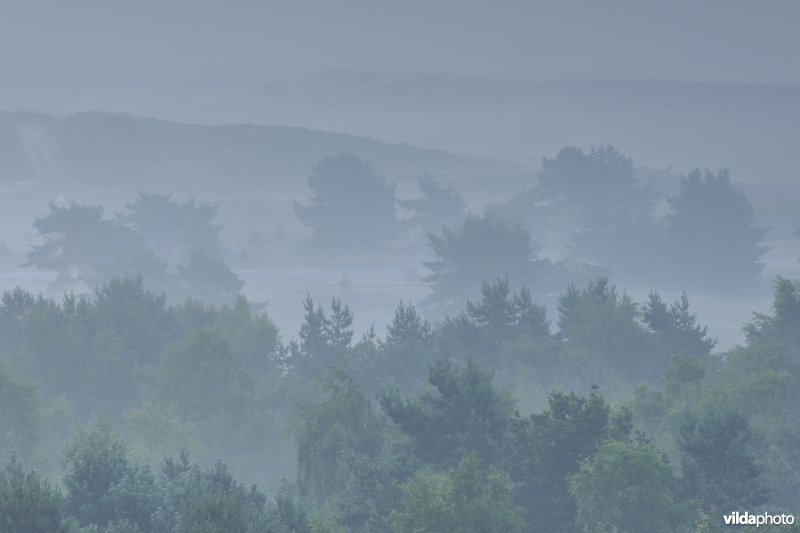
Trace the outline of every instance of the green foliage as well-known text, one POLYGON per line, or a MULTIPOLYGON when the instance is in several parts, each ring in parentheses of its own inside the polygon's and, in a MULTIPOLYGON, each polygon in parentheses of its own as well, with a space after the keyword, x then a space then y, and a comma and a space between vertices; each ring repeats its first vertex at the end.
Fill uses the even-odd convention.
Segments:
POLYGON ((208 491, 193 500, 182 512, 178 533, 227 533, 233 531, 245 533, 259 533, 265 530, 267 522, 265 514, 258 509, 254 509, 248 502, 238 498, 236 494, 224 490, 208 491))
POLYGON ((225 252, 219 236, 222 227, 213 223, 218 210, 215 205, 207 203, 196 203, 193 199, 183 202, 174 201, 169 194, 149 193, 141 190, 134 201, 126 204, 127 212, 117 215, 118 220, 141 235, 149 247, 161 257, 183 261, 190 251, 197 251, 210 258, 220 260, 225 252))
POLYGON ((543 211, 552 232, 567 233, 564 237, 571 237, 573 242, 569 247, 570 256, 577 260, 609 267, 617 277, 644 280, 643 272, 650 272, 657 263, 657 253, 661 239, 659 228, 654 224, 652 214, 656 196, 647 188, 637 183, 633 174, 633 161, 611 146, 592 146, 588 152, 576 147, 563 147, 554 159, 543 158, 538 187, 531 192, 537 204, 536 209, 543 211))
POLYGON ((681 452, 683 479, 687 495, 703 500, 710 509, 722 512, 740 509, 751 509, 768 501, 767 488, 763 485, 762 470, 757 463, 753 448, 751 429, 748 420, 739 413, 729 410, 708 410, 701 417, 687 416, 680 428, 677 442, 681 452))
POLYGON ((20 318, 2 317, 7 326, 15 328, 18 333, 15 345, 9 348, 9 363, 24 375, 38 380, 45 397, 67 395, 74 400, 80 412, 88 414, 101 410, 115 414, 135 398, 135 387, 131 372, 137 361, 130 353, 136 346, 126 347, 118 332, 99 314, 88 297, 77 297, 70 293, 65 295, 60 304, 41 295, 32 299, 20 318))
POLYGON ((314 165, 308 181, 312 193, 308 206, 294 202, 294 209, 299 219, 312 229, 314 246, 341 249, 367 248, 386 244, 396 237, 398 229, 396 217, 394 185, 378 175, 368 162, 350 154, 341 154, 326 157, 314 165))
POLYGON ((172 333, 173 338, 187 336, 199 329, 213 330, 223 337, 229 346, 231 352, 237 354, 245 370, 253 376, 266 377, 280 370, 282 363, 278 329, 268 315, 254 311, 250 303, 244 296, 239 296, 231 307, 226 306, 214 308, 194 299, 186 300, 183 304, 171 308, 171 317, 177 330, 172 333))
POLYGON ((309 520, 308 514, 297 493, 296 486, 288 483, 284 479, 284 483, 277 489, 275 497, 268 505, 268 515, 270 519, 270 531, 277 533, 310 533, 308 524, 309 520))
POLYGON ((526 284, 538 291, 550 286, 559 268, 547 259, 537 259, 536 254, 539 247, 532 242, 528 233, 519 226, 511 228, 502 223, 493 221, 488 218, 470 215, 461 225, 454 229, 443 227, 440 235, 429 233, 429 241, 433 254, 433 259, 423 263, 432 273, 425 278, 431 284, 433 292, 426 300, 428 304, 441 306, 445 310, 452 310, 479 287, 484 280, 506 277, 516 284, 526 284))
POLYGON ((550 338, 549 324, 544 307, 533 303, 530 291, 524 285, 517 294, 511 292, 508 278, 498 278, 494 283, 482 282, 482 299, 476 302, 467 299, 466 309, 453 318, 447 317, 441 326, 439 343, 444 353, 449 356, 463 358, 473 358, 496 367, 496 363, 489 358, 497 354, 503 344, 518 341, 522 339, 544 341, 550 338))
POLYGON ((451 188, 443 187, 436 182, 430 175, 426 174, 417 179, 419 188, 422 193, 421 197, 396 201, 401 207, 414 213, 403 223, 420 227, 425 231, 434 231, 439 229, 443 226, 453 226, 461 223, 466 215, 466 203, 458 192, 451 188))
POLYGON ((326 324, 326 335, 328 344, 333 351, 340 353, 346 350, 350 345, 352 340, 353 334, 352 326, 354 317, 345 303, 344 307, 339 299, 334 298, 331 303, 331 313, 326 324))
POLYGON ((59 272, 58 282, 68 283, 71 270, 76 272, 76 281, 85 283, 91 287, 106 279, 127 262, 137 260, 148 255, 144 242, 134 231, 114 221, 103 218, 104 210, 102 206, 86 206, 73 202, 67 207, 61 207, 50 203, 50 212, 44 217, 37 219, 33 226, 44 240, 43 244, 34 246, 28 254, 28 260, 26 264, 44 270, 53 270, 59 272))
MULTIPOLYGON (((299 407, 295 425, 298 447, 298 487, 304 501, 317 519, 330 519, 351 531, 385 531, 388 512, 396 502, 399 483, 413 472, 403 454, 392 448, 383 421, 371 412, 370 405, 357 388, 353 392, 340 391, 329 396, 334 406, 326 407, 321 404, 299 407), (342 408, 343 402, 351 406, 342 408), (325 413, 331 420, 324 419, 325 413), (318 427, 312 426, 313 421, 318 427)), ((316 523, 312 518, 309 525, 316 523)))
POLYGON ((27 459, 31 458, 32 452, 36 447, 41 435, 42 411, 43 405, 36 386, 19 381, 10 375, 4 368, 0 365, 0 459, 4 459, 13 453, 27 459))
POLYGON ((554 158, 544 158, 536 185, 522 191, 502 205, 490 206, 486 211, 492 218, 522 225, 532 231, 548 235, 550 242, 571 242, 567 248, 569 260, 587 266, 599 266, 604 272, 608 267, 618 276, 623 276, 627 279, 645 279, 643 274, 652 271, 652 266, 658 265, 657 253, 661 241, 660 228, 653 222, 654 195, 649 189, 638 184, 634 178, 632 160, 610 146, 593 146, 588 152, 576 147, 563 147, 554 158))
MULTIPOLYGON (((287 454, 290 440, 284 429, 292 405, 302 393, 284 372, 287 364, 275 325, 266 315, 253 312, 249 303, 240 297, 233 307, 212 308, 191 300, 178 307, 168 307, 163 296, 145 290, 140 277, 113 278, 89 296, 66 295, 60 302, 20 290, 5 293, 0 310, 0 329, 10 335, 0 337, 3 365, 25 380, 37 380, 43 393, 38 415, 28 411, 16 378, 2 381, 2 392, 10 395, 2 405, 13 407, 3 428, 9 440, 0 452, 7 453, 13 446, 28 460, 43 452, 56 453, 71 434, 72 416, 80 420, 103 414, 128 431, 133 445, 155 462, 178 447, 185 447, 204 459, 212 460, 224 453, 238 471, 263 472, 259 476, 290 474, 286 461, 276 462, 279 472, 260 468, 260 454, 277 448, 287 454), (24 414, 27 430, 13 422, 24 414), (48 430, 43 433, 36 426, 46 424, 48 430)), ((48 457, 38 456, 37 464, 52 465, 48 457)))
POLYGON ((309 521, 308 529, 309 533, 346 533, 347 530, 332 520, 316 516, 309 521))
POLYGON ((373 412, 371 404, 351 378, 340 370, 334 370, 327 382, 327 398, 320 403, 299 405, 295 414, 293 427, 297 444, 298 486, 303 497, 315 508, 323 506, 329 498, 352 489, 356 480, 356 470, 359 464, 367 463, 377 456, 382 446, 382 422, 373 412))
POLYGON ((483 461, 490 463, 497 459, 513 409, 513 402, 507 395, 493 386, 491 373, 479 369, 471 360, 464 366, 458 366, 448 359, 438 359, 431 368, 428 379, 433 388, 410 398, 402 399, 397 390, 390 389, 381 395, 380 402, 385 412, 410 440, 412 449, 419 458, 428 464, 438 468, 453 466, 464 453, 473 452, 483 461))
POLYGON ((662 372, 669 360, 666 354, 660 353, 652 335, 638 322, 639 310, 631 298, 624 294, 620 295, 607 278, 599 278, 582 289, 570 285, 558 301, 558 320, 559 334, 566 342, 565 349, 569 352, 586 351, 592 359, 588 370, 598 377, 608 373, 620 375, 633 382, 643 379, 655 380, 662 372))
POLYGON ((33 295, 17 286, 11 291, 4 291, 1 302, 0 315, 5 320, 21 320, 35 303, 35 299, 33 295))
MULTIPOLYGON (((571 233, 572 241, 568 246, 568 260, 576 261, 588 270, 593 268, 595 272, 610 272, 618 279, 625 279, 630 283, 641 284, 652 283, 657 273, 661 273, 664 259, 664 232, 663 225, 655 221, 650 212, 633 214, 623 210, 608 210, 598 206, 593 213, 587 217, 581 228, 571 233)), ((645 206, 651 203, 643 199, 645 206)))
POLYGON ((207 303, 233 303, 244 283, 224 262, 225 249, 219 236, 222 227, 213 223, 217 213, 217 206, 207 203, 196 203, 193 199, 183 202, 172 200, 170 194, 147 193, 142 190, 133 202, 126 204, 127 213, 117 214, 117 221, 136 232, 152 251, 169 267, 177 268, 178 274, 162 281, 159 287, 168 289, 171 295, 180 298, 191 296, 207 303))
POLYGON ((299 333, 300 343, 295 351, 293 359, 297 370, 303 375, 313 377, 319 377, 332 367, 346 367, 348 363, 348 357, 353 335, 352 325, 353 321, 353 316, 348 306, 342 304, 339 299, 333 297, 330 307, 330 316, 326 315, 321 306, 315 306, 313 301, 309 295, 304 301, 305 318, 299 333))
POLYGON ((403 485, 403 497, 399 508, 391 514, 390 521, 396 533, 436 533, 444 531, 457 531, 461 533, 508 533, 522 530, 522 509, 514 503, 512 485, 505 474, 491 466, 485 475, 482 471, 480 462, 474 454, 466 454, 456 467, 447 471, 443 476, 424 472, 419 473, 403 485))
POLYGON ((576 524, 581 531, 602 533, 609 531, 666 533, 680 531, 689 531, 693 521, 686 511, 691 508, 678 506, 672 494, 672 472, 664 456, 652 445, 645 442, 612 440, 603 444, 589 462, 583 464, 578 472, 570 478, 570 491, 575 498, 577 510, 576 524), (678 524, 680 518, 689 523, 678 524))
POLYGON ((596 391, 587 397, 554 392, 550 395, 548 409, 525 418, 518 417, 514 419, 506 445, 502 463, 519 485, 517 495, 526 512, 526 524, 534 530, 564 531, 570 528, 575 516, 575 503, 568 490, 569 477, 577 472, 581 463, 591 458, 607 438, 625 438, 631 431, 629 414, 623 410, 615 414, 596 391))
POLYGON ((137 458, 151 464, 156 464, 164 457, 172 453, 176 449, 186 450, 194 456, 201 455, 205 448, 199 428, 201 424, 197 421, 185 420, 178 414, 175 406, 167 406, 146 400, 141 408, 128 410, 125 414, 125 420, 131 443, 135 450, 137 458))
MULTIPOLYGON (((509 298, 510 291, 508 279, 498 279, 494 284, 482 283, 482 300, 476 303, 471 301, 467 301, 467 314, 475 323, 478 327, 490 331, 500 339, 515 330, 515 326, 522 323, 522 315, 529 309, 524 309, 520 304, 524 298, 530 303, 530 293, 523 288, 522 297, 509 298)), ((546 335, 548 332, 543 319, 544 309, 538 308, 539 327, 540 331, 534 332, 546 335)))
MULTIPOLYGON (((680 514, 707 531, 719 513, 737 505, 792 510, 800 484, 800 417, 796 408, 800 395, 799 321, 800 291, 796 283, 778 277, 772 312, 758 315, 747 327, 747 343, 724 354, 711 354, 714 343, 690 309, 686 294, 670 305, 655 291, 641 307, 602 277, 580 289, 570 285, 559 301, 558 333, 551 333, 545 310, 525 287, 514 294, 510 275, 482 285, 481 295, 444 322, 432 325, 412 306, 401 303, 381 340, 372 329, 354 340, 353 314, 339 299, 324 309, 308 297, 298 341, 282 346, 276 325, 241 296, 220 308, 195 299, 170 307, 163 296, 146 291, 141 276, 111 277, 91 295, 54 300, 17 289, 4 294, 0 303, 0 452, 17 449, 39 465, 44 448, 58 448, 72 422, 100 411, 123 423, 133 451, 101 424, 79 432, 64 454, 63 520, 87 532, 265 531, 304 533, 330 531, 574 531, 578 530, 681 531, 694 526, 677 519, 680 514), (297 454, 297 487, 285 486, 268 505, 259 490, 242 486, 234 477, 250 481, 292 476, 289 422, 297 454), (152 463, 181 446, 206 465, 226 456, 232 470, 220 464, 207 471, 187 458, 167 459, 157 475, 131 458, 152 463), (600 382, 623 407, 613 409, 595 392, 584 398, 568 391, 600 382), (539 410, 547 398, 545 410, 526 416, 514 412, 517 406, 539 410), (681 468, 675 481, 663 451, 681 468), (379 390, 383 419, 369 398, 379 390), (516 385, 517 401, 496 383, 516 385), (653 440, 631 437, 633 423, 653 440)), ((31 501, 51 502, 45 489, 31 489, 31 501)))
POLYGON ((63 498, 59 490, 51 486, 45 478, 35 471, 25 472, 19 462, 13 456, 0 472, 0 533, 68 533, 70 530, 63 514, 63 498))
POLYGON ((709 513, 716 515, 715 507, 743 500, 768 502, 770 509, 793 509, 800 484, 800 475, 794 466, 800 458, 796 445, 800 420, 796 406, 800 396, 800 368, 792 325, 794 283, 778 280, 772 313, 759 315, 746 326, 747 343, 722 354, 698 359, 684 352, 674 356, 661 378, 659 388, 640 387, 635 390, 630 404, 637 427, 643 430, 681 467, 683 495, 701 500, 709 513))
POLYGON ((705 369, 700 361, 684 352, 673 357, 661 380, 665 392, 670 399, 677 398, 681 395, 691 391, 687 390, 687 387, 697 388, 705 376, 705 369))
POLYGON ((708 338, 708 327, 698 325, 696 315, 689 312, 689 300, 685 291, 669 308, 662 300, 658 292, 652 291, 642 309, 642 320, 651 330, 662 335, 670 353, 675 354, 685 351, 690 355, 697 357, 709 356, 716 343, 716 338, 708 338))
POLYGON ((641 384, 634 388, 628 401, 627 405, 630 410, 635 427, 644 433, 653 436, 660 432, 661 428, 661 424, 670 406, 662 390, 656 389, 645 384, 641 384))
POLYGON ((401 301, 396 309, 392 323, 387 326, 387 333, 385 341, 385 346, 390 347, 398 347, 402 345, 410 347, 421 347, 427 345, 431 342, 433 336, 433 332, 431 324, 419 314, 416 308, 411 305, 406 305, 401 301))
POLYGON ((141 276, 115 276, 95 290, 94 309, 100 328, 112 330, 118 334, 127 349, 135 354, 134 363, 149 363, 154 362, 166 342, 170 326, 171 317, 166 306, 166 297, 163 293, 158 295, 146 290, 141 276))
POLYGON ((154 477, 147 467, 134 464, 129 460, 127 447, 123 441, 111 433, 108 424, 97 423, 90 428, 79 430, 73 442, 64 452, 64 473, 63 484, 67 492, 65 509, 83 526, 94 524, 101 527, 127 519, 144 531, 150 531, 151 517, 159 501, 154 477))
MULTIPOLYGON (((556 382, 559 372, 560 340, 551 333, 544 306, 534 303, 530 292, 524 284, 517 293, 512 293, 508 278, 500 278, 491 283, 483 282, 482 287, 482 298, 476 301, 467 300, 466 309, 453 317, 446 317, 437 330, 437 346, 443 355, 457 359, 471 359, 479 363, 482 368, 491 369, 496 372, 497 382, 512 388, 520 387, 530 391, 540 387, 543 393, 556 382)), ((525 393, 523 401, 540 406, 543 396, 525 393)))
POLYGON ((82 529, 80 533, 92 533, 95 531, 102 531, 102 533, 144 533, 138 526, 126 520, 116 522, 112 522, 102 529, 91 526, 87 528, 82 529))
POLYGON ((43 244, 34 246, 28 255, 27 264, 43 270, 56 270, 59 274, 53 286, 68 286, 77 282, 93 289, 114 277, 141 276, 147 285, 167 292, 172 296, 183 298, 187 291, 199 298, 213 303, 232 302, 243 284, 223 261, 225 250, 219 237, 221 227, 213 224, 218 208, 210 204, 196 204, 193 199, 183 203, 172 201, 170 196, 141 192, 134 202, 127 205, 128 213, 117 213, 114 219, 105 219, 103 206, 88 206, 72 203, 66 207, 50 204, 50 213, 34 222, 34 227, 44 240, 43 244), (171 273, 177 267, 178 275, 171 273))
POLYGON ((441 235, 429 234, 430 245, 434 255, 434 260, 424 264, 433 272, 427 279, 433 283, 434 289, 444 296, 450 296, 459 284, 477 285, 485 279, 501 275, 516 274, 530 262, 535 252, 535 248, 528 234, 518 227, 512 229, 483 217, 469 216, 461 226, 454 230, 446 227, 442 229, 441 235))
POLYGON ((791 346, 800 346, 800 283, 777 276, 774 283, 772 314, 755 313, 754 319, 745 326, 744 330, 750 343, 764 340, 776 340, 791 346))
POLYGON ((178 267, 181 282, 187 285, 187 295, 206 303, 221 304, 234 302, 245 283, 222 260, 212 257, 201 251, 194 250, 189 253, 188 263, 178 267))
POLYGON ((671 265, 676 268, 682 280, 690 280, 706 288, 725 289, 752 286, 761 273, 763 266, 759 259, 768 249, 760 245, 767 230, 755 226, 755 214, 749 199, 732 183, 728 170, 724 170, 714 173, 696 170, 681 179, 679 194, 668 199, 672 211, 666 216, 666 230, 669 260, 671 265))
POLYGON ((570 220, 578 219, 579 223, 583 223, 594 214, 598 212, 612 212, 621 210, 633 214, 648 214, 652 199, 648 191, 638 187, 633 176, 633 161, 611 146, 592 146, 588 153, 579 148, 573 147, 562 148, 554 159, 543 158, 542 169, 539 175, 539 185, 538 195, 546 202, 560 211, 570 220))
POLYGON ((267 531, 266 497, 254 486, 248 489, 235 480, 224 464, 218 463, 211 469, 203 470, 196 464, 191 464, 186 453, 182 452, 177 459, 167 457, 162 464, 160 482, 160 504, 152 515, 153 531, 160 533, 177 533, 201 531, 210 533, 236 531, 246 533, 267 531))
POLYGON ((405 305, 402 301, 396 309, 392 322, 387 327, 387 333, 385 339, 380 345, 380 353, 371 372, 373 376, 387 376, 381 383, 389 383, 403 391, 412 391, 425 379, 430 364, 434 361, 436 352, 434 331, 430 322, 422 317, 414 306, 405 305))
POLYGON ((182 340, 173 344, 165 350, 158 365, 143 374, 144 397, 155 404, 174 406, 178 414, 186 420, 196 421, 235 412, 243 400, 242 395, 248 390, 248 384, 243 373, 237 354, 231 353, 229 345, 218 331, 204 329, 198 329, 182 340))
POLYGON ((800 489, 800 472, 795 466, 800 458, 797 444, 800 433, 800 414, 796 406, 800 400, 800 363, 797 332, 793 328, 792 303, 796 284, 781 279, 776 285, 772 314, 758 314, 745 328, 748 340, 747 345, 733 350, 726 355, 725 363, 713 377, 729 388, 729 404, 748 418, 751 429, 750 449, 758 458, 757 465, 763 470, 762 483, 768 487, 770 504, 787 509, 795 509, 796 495, 800 489))
POLYGON ((327 335, 327 318, 324 311, 320 305, 314 306, 314 303, 309 294, 303 302, 305 312, 304 321, 299 332, 300 340, 299 348, 303 356, 318 358, 324 357, 329 350, 327 335))

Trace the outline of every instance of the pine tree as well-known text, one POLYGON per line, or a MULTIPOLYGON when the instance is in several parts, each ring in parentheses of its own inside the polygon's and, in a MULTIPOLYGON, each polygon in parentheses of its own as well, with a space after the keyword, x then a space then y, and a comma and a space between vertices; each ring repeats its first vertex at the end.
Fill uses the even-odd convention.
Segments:
POLYGON ((294 202, 295 214, 313 231, 312 240, 315 245, 332 249, 349 249, 366 248, 387 244, 396 237, 398 230, 396 217, 394 185, 388 182, 373 169, 370 163, 349 153, 326 157, 314 165, 308 181, 312 193, 307 206, 294 202))

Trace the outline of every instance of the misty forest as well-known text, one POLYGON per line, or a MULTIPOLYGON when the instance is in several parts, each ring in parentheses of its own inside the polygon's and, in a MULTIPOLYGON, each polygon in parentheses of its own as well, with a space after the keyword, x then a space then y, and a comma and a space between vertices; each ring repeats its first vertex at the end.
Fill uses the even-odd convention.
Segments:
POLYGON ((0 24, 0 380, 0 533, 293 533, 720 532, 732 512, 789 517, 760 531, 800 531, 800 383, 800 116, 799 3, 579 1, 572 10, 555 3, 373 3, 351 0, 312 7, 274 2, 233 4, 178 1, 147 4, 10 2, 0 24))

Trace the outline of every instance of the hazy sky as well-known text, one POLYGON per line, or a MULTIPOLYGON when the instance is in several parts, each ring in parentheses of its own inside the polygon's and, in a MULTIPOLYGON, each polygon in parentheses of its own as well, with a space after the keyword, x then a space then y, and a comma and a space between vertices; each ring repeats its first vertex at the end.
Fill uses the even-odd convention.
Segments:
POLYGON ((651 78, 712 82, 800 83, 800 1, 794 0, 533 1, 354 1, 238 1, 0 0, 0 62, 4 84, 53 83, 79 83, 123 85, 248 84, 300 78, 318 71, 334 69, 411 72, 417 62, 420 71, 531 80, 562 78, 651 78))

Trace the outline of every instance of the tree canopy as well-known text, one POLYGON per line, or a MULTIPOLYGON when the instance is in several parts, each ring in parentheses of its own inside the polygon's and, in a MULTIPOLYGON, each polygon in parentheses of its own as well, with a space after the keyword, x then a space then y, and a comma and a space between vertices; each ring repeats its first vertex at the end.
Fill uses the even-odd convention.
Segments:
POLYGON ((64 285, 74 282, 84 283, 92 287, 102 282, 120 270, 126 270, 130 264, 150 256, 146 246, 140 235, 116 221, 104 218, 103 206, 88 206, 73 202, 66 207, 50 204, 50 212, 45 216, 34 221, 34 227, 44 240, 43 244, 35 245, 28 254, 27 265, 44 270, 51 270, 59 272, 58 282, 64 285))
POLYGON ((429 233, 429 242, 434 258, 423 263, 431 272, 425 279, 431 283, 433 293, 425 300, 428 305, 442 308, 447 311, 460 307, 466 298, 477 293, 483 281, 506 277, 514 284, 525 284, 538 293, 553 283, 559 267, 546 259, 539 259, 536 254, 541 247, 532 241, 530 235, 519 226, 511 227, 486 217, 470 215, 460 226, 453 228, 443 227, 440 234, 429 233))
POLYGON ((539 175, 539 187, 536 194, 549 206, 562 214, 572 227, 584 225, 598 215, 622 211, 628 213, 635 219, 648 215, 652 200, 651 194, 644 188, 638 185, 633 176, 633 161, 611 146, 592 146, 588 153, 579 148, 573 147, 562 148, 554 159, 542 159, 542 169, 539 175))
POLYGON ((79 283, 93 290, 115 277, 140 277, 149 288, 167 293, 172 299, 182 299, 190 295, 207 303, 233 303, 244 284, 224 261, 225 249, 219 237, 221 226, 212 223, 218 211, 215 205, 204 203, 198 204, 192 199, 182 203, 172 200, 170 195, 143 192, 131 203, 127 204, 128 212, 115 214, 114 219, 106 219, 103 206, 88 206, 72 202, 67 207, 51 204, 49 214, 34 221, 34 227, 44 242, 34 246, 29 253, 26 265, 59 272, 52 288, 71 288, 79 283))
POLYGON ((707 287, 730 289, 751 286, 757 280, 763 269, 762 256, 768 249, 762 245, 767 229, 756 226, 754 208, 744 193, 733 184, 728 170, 722 170, 716 173, 696 170, 681 178, 680 193, 667 199, 672 210, 666 217, 667 265, 677 270, 680 279, 707 287))
POLYGON ((418 226, 425 231, 438 231, 443 226, 455 226, 461 223, 466 216, 466 203, 460 194, 452 188, 442 186, 431 176, 426 174, 416 179, 422 195, 421 197, 398 200, 398 205, 412 213, 411 217, 403 222, 408 225, 418 226))
POLYGON ((376 172, 369 162, 351 154, 338 154, 324 158, 312 166, 312 173, 308 180, 311 195, 306 206, 294 201, 295 214, 312 230, 312 240, 315 245, 331 249, 335 247, 349 250, 387 244, 397 236, 398 231, 394 186, 376 172))

